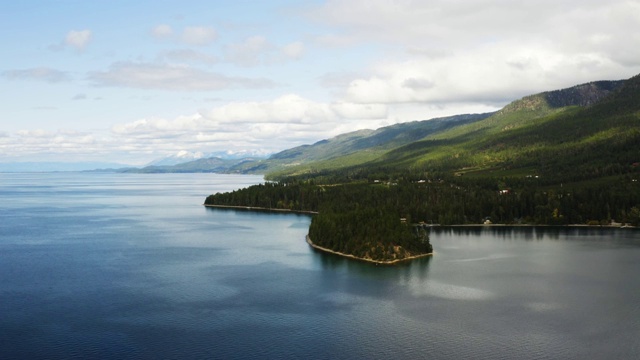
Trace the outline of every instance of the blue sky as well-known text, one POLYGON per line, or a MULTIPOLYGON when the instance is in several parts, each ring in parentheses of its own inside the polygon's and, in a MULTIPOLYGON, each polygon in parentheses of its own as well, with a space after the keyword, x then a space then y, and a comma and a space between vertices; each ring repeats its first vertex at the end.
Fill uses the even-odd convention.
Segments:
POLYGON ((495 110, 524 95, 601 79, 624 79, 640 73, 640 1, 548 0, 525 2, 499 0, 455 1, 350 0, 328 1, 78 1, 2 1, 0 15, 0 92, 4 98, 0 113, 0 162, 35 161, 113 161, 137 165, 180 152, 220 152, 267 154, 350 131, 455 114, 495 110))

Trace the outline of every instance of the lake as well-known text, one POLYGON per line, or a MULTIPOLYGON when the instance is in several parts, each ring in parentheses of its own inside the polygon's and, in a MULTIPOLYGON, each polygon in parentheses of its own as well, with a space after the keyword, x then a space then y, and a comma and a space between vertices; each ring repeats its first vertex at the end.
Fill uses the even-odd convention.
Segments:
POLYGON ((202 174, 0 173, 0 355, 1 359, 136 358, 274 359, 279 358, 354 359, 388 358, 481 359, 640 359, 640 231, 634 229, 494 227, 460 227, 432 229, 431 236, 436 255, 393 267, 376 266, 313 251, 304 240, 311 219, 306 215, 262 213, 205 208, 202 204, 207 195, 262 182, 258 176, 202 174))

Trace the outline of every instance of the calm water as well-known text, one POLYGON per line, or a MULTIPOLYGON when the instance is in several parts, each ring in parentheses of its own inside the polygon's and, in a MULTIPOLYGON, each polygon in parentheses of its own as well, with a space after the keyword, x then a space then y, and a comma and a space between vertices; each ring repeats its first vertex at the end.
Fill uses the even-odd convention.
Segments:
POLYGON ((201 206, 206 194, 233 189, 262 181, 259 177, 202 174, 160 175, 90 174, 0 174, 0 358, 210 358, 233 359, 298 358, 560 359, 640 359, 640 231, 624 230, 529 228, 462 228, 434 230, 431 234, 436 256, 395 267, 377 267, 311 251, 304 241, 310 219, 301 215, 256 213, 208 209, 201 206))

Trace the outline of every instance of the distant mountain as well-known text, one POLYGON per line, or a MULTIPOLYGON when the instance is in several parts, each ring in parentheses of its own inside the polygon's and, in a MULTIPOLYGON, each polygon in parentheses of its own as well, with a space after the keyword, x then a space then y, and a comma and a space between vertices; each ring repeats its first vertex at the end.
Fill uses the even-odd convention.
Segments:
POLYGON ((191 161, 203 158, 205 154, 201 152, 191 152, 182 150, 175 154, 165 157, 154 160, 147 164, 146 166, 170 166, 191 161))
POLYGON ((141 168, 128 168, 119 170, 119 172, 130 173, 226 173, 235 172, 233 169, 247 162, 253 162, 258 160, 256 158, 224 159, 217 157, 210 157, 181 163, 174 165, 152 165, 141 168))
POLYGON ((207 153, 199 152, 192 152, 183 150, 172 155, 154 160, 145 166, 171 166, 189 162, 201 159, 208 159, 212 158, 229 159, 237 160, 247 158, 251 158, 255 159, 260 158, 266 158, 268 154, 264 154, 260 152, 246 151, 235 152, 225 151, 207 153))

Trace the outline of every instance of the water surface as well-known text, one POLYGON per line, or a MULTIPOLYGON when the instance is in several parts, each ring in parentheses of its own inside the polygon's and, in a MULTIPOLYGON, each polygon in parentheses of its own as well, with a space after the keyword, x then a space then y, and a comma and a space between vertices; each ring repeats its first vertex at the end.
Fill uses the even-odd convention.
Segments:
POLYGON ((314 251, 304 241, 310 220, 306 215, 260 213, 204 208, 204 196, 260 182, 261 177, 205 174, 125 174, 53 173, 49 174, 0 174, 0 358, 218 358, 229 359, 298 358, 427 358, 450 359, 472 358, 539 359, 577 358, 640 358, 640 234, 635 229, 493 228, 447 228, 434 230, 431 235, 436 253, 432 258, 423 258, 402 266, 384 267, 356 262, 314 251))

